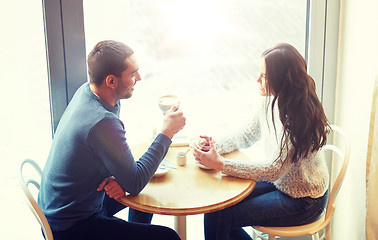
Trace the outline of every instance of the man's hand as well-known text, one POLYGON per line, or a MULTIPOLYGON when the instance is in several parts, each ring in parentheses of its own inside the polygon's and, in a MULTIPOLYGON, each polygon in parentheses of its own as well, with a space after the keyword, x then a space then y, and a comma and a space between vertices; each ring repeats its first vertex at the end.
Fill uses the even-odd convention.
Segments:
POLYGON ((100 191, 105 190, 107 195, 111 198, 118 199, 123 197, 124 195, 125 197, 125 192, 119 184, 115 179, 114 177, 109 177, 107 178, 106 178, 102 181, 97 189, 97 191, 100 191))
POLYGON ((183 113, 179 108, 178 106, 174 105, 166 112, 161 133, 165 134, 165 135, 171 139, 172 139, 175 134, 180 131, 184 127, 186 123, 186 119, 183 114, 183 113))

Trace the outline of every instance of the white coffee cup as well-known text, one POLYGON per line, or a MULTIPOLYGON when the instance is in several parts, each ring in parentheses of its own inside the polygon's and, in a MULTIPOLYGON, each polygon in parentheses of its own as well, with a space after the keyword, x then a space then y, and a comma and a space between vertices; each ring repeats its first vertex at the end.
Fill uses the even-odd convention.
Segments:
POLYGON ((178 151, 176 155, 177 161, 177 165, 182 166, 186 165, 187 158, 186 155, 187 152, 181 151, 179 153, 178 151))
POLYGON ((163 113, 165 115, 168 110, 174 105, 179 105, 180 103, 180 101, 178 97, 174 95, 166 95, 159 98, 159 106, 163 113))

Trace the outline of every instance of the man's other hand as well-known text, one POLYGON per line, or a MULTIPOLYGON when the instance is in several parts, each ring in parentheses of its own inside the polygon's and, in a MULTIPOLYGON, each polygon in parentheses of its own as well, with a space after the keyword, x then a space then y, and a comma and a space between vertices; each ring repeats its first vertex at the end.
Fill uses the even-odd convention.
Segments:
POLYGON ((105 190, 107 195, 111 198, 118 199, 123 197, 124 195, 125 197, 125 192, 113 176, 111 177, 105 178, 100 184, 98 188, 97 187, 97 191, 100 191, 105 190))

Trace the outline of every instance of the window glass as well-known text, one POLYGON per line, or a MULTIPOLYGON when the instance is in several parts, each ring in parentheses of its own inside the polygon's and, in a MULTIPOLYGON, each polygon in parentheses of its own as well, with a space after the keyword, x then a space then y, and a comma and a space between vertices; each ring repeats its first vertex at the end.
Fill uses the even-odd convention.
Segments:
POLYGON ((2 30, 4 34, 1 39, 0 50, 1 55, 0 62, 1 81, 3 86, 1 97, 2 99, 1 121, 0 130, 2 134, 0 148, 2 148, 2 161, 14 163, 24 157, 35 158, 35 160, 46 158, 46 149, 49 149, 49 142, 51 139, 51 132, 49 98, 46 57, 42 6, 40 1, 26 1, 16 0, 7 3, 7 7, 1 9, 0 19, 2 23, 2 30))
POLYGON ((1 106, 0 117, 1 121, 0 128, 1 135, 0 139, 1 167, 0 182, 1 180, 0 197, 3 207, 2 213, 8 224, 1 230, 0 239, 41 239, 41 231, 37 222, 25 204, 17 179, 17 174, 21 160, 28 158, 34 159, 42 168, 46 161, 51 142, 51 132, 48 85, 42 5, 41 1, 14 0, 5 2, 0 9, 1 35, 0 54, 0 68, 2 89, 0 96, 1 106), (25 230, 20 231, 19 225, 25 230))
POLYGON ((121 117, 125 124, 129 139, 143 140, 151 134, 151 129, 159 126, 162 115, 158 108, 158 98, 165 94, 174 94, 180 96, 182 108, 187 118, 187 125, 183 131, 193 135, 204 133, 211 135, 223 134, 246 122, 254 106, 254 98, 258 95, 256 81, 261 52, 281 42, 287 42, 295 46, 304 56, 305 52, 306 10, 307 1, 299 0, 284 1, 272 0, 242 0, 238 1, 226 0, 114 0, 86 0, 84 4, 84 18, 87 52, 89 52, 97 42, 106 39, 114 39, 125 43, 134 49, 136 57, 139 63, 142 80, 136 84, 133 97, 122 101, 121 117))

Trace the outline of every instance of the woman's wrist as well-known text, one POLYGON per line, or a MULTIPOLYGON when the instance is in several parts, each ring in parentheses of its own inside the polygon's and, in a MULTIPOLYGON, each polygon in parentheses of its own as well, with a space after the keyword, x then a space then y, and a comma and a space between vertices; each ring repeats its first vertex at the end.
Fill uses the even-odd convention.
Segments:
POLYGON ((219 156, 219 160, 218 169, 216 170, 223 171, 224 161, 224 157, 220 155, 219 156))

